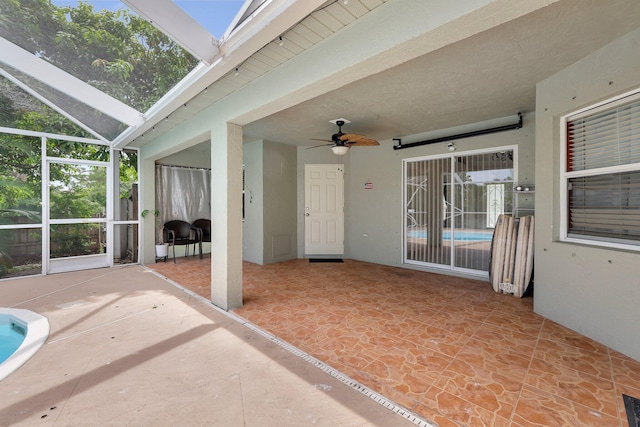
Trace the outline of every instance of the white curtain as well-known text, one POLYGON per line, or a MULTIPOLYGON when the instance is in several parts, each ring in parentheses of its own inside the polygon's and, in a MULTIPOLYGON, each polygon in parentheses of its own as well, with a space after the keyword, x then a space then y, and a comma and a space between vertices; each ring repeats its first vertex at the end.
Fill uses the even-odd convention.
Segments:
POLYGON ((211 171, 207 169, 162 165, 156 165, 156 206, 159 211, 159 221, 160 225, 172 220, 182 220, 191 223, 197 219, 202 218, 210 219, 210 202, 211 194, 210 189, 211 171))

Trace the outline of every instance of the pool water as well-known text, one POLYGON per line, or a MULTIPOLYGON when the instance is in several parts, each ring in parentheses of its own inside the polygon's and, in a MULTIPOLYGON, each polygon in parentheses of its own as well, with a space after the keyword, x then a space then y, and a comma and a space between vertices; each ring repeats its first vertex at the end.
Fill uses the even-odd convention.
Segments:
POLYGON ((8 324, 0 324, 0 363, 4 362, 7 359, 20 347, 25 338, 25 330, 19 326, 12 323, 8 324))
MULTIPOLYGON (((492 241, 493 231, 485 232, 476 232, 460 231, 456 231, 454 235, 456 241, 492 241)), ((421 238, 428 238, 427 230, 415 230, 408 232, 408 237, 421 238)), ((451 240, 451 231, 443 231, 443 240, 451 240)))

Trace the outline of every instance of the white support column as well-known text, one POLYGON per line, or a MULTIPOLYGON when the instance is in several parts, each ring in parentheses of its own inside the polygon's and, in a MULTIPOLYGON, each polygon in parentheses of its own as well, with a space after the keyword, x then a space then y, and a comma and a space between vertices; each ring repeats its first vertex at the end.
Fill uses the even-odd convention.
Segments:
POLYGON ((111 187, 111 197, 107 199, 107 204, 111 206, 111 217, 107 210, 107 250, 109 266, 113 266, 115 258, 120 259, 121 257, 123 242, 121 236, 120 227, 114 225, 114 222, 122 220, 121 201, 119 192, 120 186, 120 158, 121 150, 110 149, 111 187))
MULTIPOLYGON (((147 209, 148 210, 160 209, 155 204, 155 160, 141 159, 140 163, 139 180, 139 207, 140 211, 147 209)), ((140 240, 139 258, 143 264, 147 264, 155 262, 155 243, 156 237, 155 224, 157 219, 152 213, 143 218, 139 217, 140 240)))
POLYGON ((231 123, 221 122, 214 125, 211 132, 211 211, 212 229, 211 264, 211 300, 217 306, 225 310, 230 310, 242 306, 242 127, 231 123))

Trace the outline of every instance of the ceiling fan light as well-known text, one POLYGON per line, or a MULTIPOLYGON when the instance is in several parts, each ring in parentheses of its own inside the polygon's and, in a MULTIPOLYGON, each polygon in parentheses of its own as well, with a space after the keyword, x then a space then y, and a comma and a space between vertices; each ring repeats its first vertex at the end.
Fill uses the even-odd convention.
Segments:
POLYGON ((343 155, 347 153, 349 148, 350 147, 344 146, 332 146, 331 149, 335 155, 343 155))

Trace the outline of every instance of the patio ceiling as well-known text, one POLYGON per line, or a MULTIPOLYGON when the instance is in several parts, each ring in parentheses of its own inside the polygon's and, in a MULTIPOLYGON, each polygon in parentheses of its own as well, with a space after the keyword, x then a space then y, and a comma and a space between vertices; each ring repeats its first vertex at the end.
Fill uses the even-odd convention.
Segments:
MULTIPOLYGON (((604 2, 593 0, 560 0, 515 19, 414 58, 405 53, 406 62, 332 90, 326 90, 321 95, 243 125, 244 142, 263 140, 304 147, 316 145, 310 138, 327 138, 337 129, 329 120, 343 117, 351 121, 345 131, 363 134, 382 142, 380 149, 392 152, 393 138, 403 137, 403 144, 516 122, 518 112, 533 113, 536 107, 536 84, 640 26, 640 3, 636 0, 615 0, 604 2), (505 121, 494 124, 495 119, 505 121)), ((476 20, 496 20, 495 15, 475 15, 476 20)), ((444 29, 439 32, 434 31, 429 40, 436 39, 446 34, 444 29)), ((402 49, 388 51, 390 57, 402 49)), ((380 55, 380 63, 388 58, 380 55)), ((576 93, 579 103, 581 94, 576 93)), ((356 149, 353 155, 361 153, 356 149)))
MULTIPOLYGON (((381 150, 391 149, 392 139, 402 137, 405 143, 514 123, 518 112, 524 113, 526 122, 533 120, 536 85, 540 82, 640 26, 640 3, 635 0, 560 0, 534 6, 530 3, 494 1, 440 27, 433 28, 421 23, 424 33, 405 38, 401 43, 379 51, 375 56, 347 68, 335 67, 330 78, 308 83, 300 100, 288 95, 233 119, 242 126, 244 143, 261 140, 305 147, 316 145, 312 138, 327 138, 337 129, 330 121, 343 117, 351 121, 346 130, 366 135, 382 142, 381 150), (503 19, 511 9, 524 9, 526 5, 533 7, 503 19)), ((310 69, 320 69, 343 57, 346 63, 363 47, 350 41, 364 35, 373 46, 385 36, 413 24, 410 18, 403 20, 409 10, 420 10, 414 14, 430 24, 439 8, 450 10, 450 5, 396 1, 390 0, 375 13, 358 15, 346 10, 342 1, 315 12, 283 34, 283 45, 275 38, 243 63, 237 76, 230 67, 229 72, 190 100, 187 108, 178 108, 145 139, 141 133, 131 142, 132 146, 141 146, 263 75, 283 63, 292 55, 298 55, 310 69), (349 28, 331 26, 331 19, 344 13, 351 19, 342 23, 349 28), (331 28, 335 37, 323 36, 317 29, 319 22, 322 28, 331 28), (321 46, 314 50, 309 49, 320 42, 321 46)), ((360 1, 370 8, 381 6, 381 2, 360 1)))

